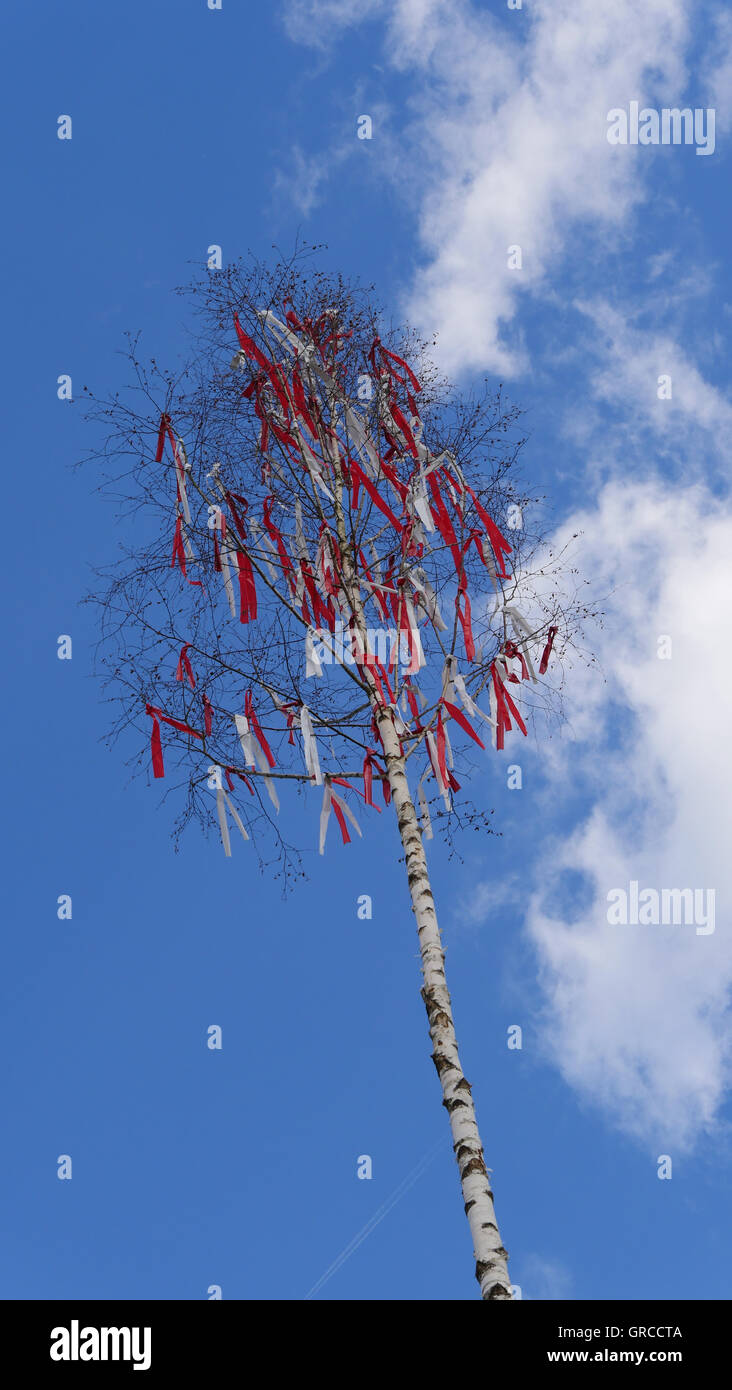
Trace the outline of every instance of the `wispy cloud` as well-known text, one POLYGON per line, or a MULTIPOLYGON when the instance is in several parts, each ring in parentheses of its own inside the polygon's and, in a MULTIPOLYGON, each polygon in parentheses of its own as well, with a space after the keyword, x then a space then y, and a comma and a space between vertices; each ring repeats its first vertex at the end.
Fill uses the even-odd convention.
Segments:
POLYGON ((572 1277, 569 1271, 561 1261, 544 1257, 537 1254, 529 1254, 520 1263, 518 1270, 519 1279, 523 1300, 565 1300, 572 1297, 572 1277))
POLYGON ((690 356, 671 334, 638 327, 634 320, 601 298, 588 302, 577 302, 577 308, 592 323, 592 338, 587 347, 591 362, 590 383, 595 396, 599 399, 621 407, 637 429, 639 423, 646 423, 660 436, 673 435, 677 445, 688 445, 691 431, 710 433, 722 455, 732 446, 732 405, 724 393, 706 381, 690 356))
POLYGON ((691 1146, 700 1134, 714 1127, 730 1077, 732 940, 729 929, 732 876, 726 820, 719 810, 728 802, 732 757, 725 730, 732 666, 729 632, 729 556, 732 551, 732 512, 699 487, 683 490, 629 482, 607 486, 596 506, 570 520, 571 531, 583 530, 579 560, 612 594, 598 652, 606 681, 592 669, 577 668, 572 677, 574 741, 550 744, 546 752, 552 771, 552 806, 561 815, 561 787, 570 797, 578 784, 595 787, 589 805, 571 834, 552 842, 537 870, 550 892, 532 897, 527 924, 539 956, 545 1001, 544 1040, 565 1079, 618 1125, 660 1151, 691 1146), (717 905, 715 933, 699 936, 692 927, 616 927, 607 923, 607 892, 634 880, 645 886, 714 888, 717 905), (584 876, 589 904, 569 922, 551 891, 568 870, 584 876), (659 659, 658 637, 671 637, 671 659, 659 659))
POLYGON ((523 294, 539 288, 565 255, 575 257, 578 237, 586 260, 592 260, 592 237, 601 234, 593 250, 601 256, 607 239, 618 234, 630 212, 646 195, 651 158, 637 158, 639 151, 607 144, 607 111, 632 99, 680 101, 685 90, 689 0, 652 0, 640 7, 632 0, 536 0, 524 11, 507 11, 500 19, 469 0, 396 0, 390 5, 291 1, 288 12, 291 34, 325 25, 332 32, 367 17, 383 16, 388 65, 415 83, 408 98, 410 115, 402 135, 401 177, 416 208, 417 228, 425 259, 407 296, 410 316, 420 327, 439 331, 441 361, 450 372, 479 367, 507 376, 526 366, 526 352, 515 322, 523 294), (509 267, 511 246, 521 247, 522 269, 509 267))

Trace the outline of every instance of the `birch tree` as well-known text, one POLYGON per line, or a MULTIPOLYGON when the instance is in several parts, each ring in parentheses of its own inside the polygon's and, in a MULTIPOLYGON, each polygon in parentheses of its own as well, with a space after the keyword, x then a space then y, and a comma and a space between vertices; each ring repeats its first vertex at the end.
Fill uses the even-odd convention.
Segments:
POLYGON ((242 856, 241 873, 251 872, 251 857, 289 880, 302 872, 300 853, 283 831, 292 796, 306 796, 318 853, 337 855, 379 815, 394 816, 421 955, 421 994, 474 1250, 475 1271, 483 1300, 509 1300, 512 1286, 470 1087, 460 1057, 427 848, 437 829, 458 842, 464 821, 490 831, 490 818, 465 799, 463 780, 509 739, 522 739, 547 693, 543 677, 569 637, 575 608, 558 599, 564 556, 543 557, 540 585, 531 566, 538 542, 525 521, 532 499, 520 488, 518 412, 498 390, 461 396, 438 375, 427 344, 408 328, 389 327, 371 292, 320 271, 300 255, 273 268, 250 264, 211 274, 192 287, 196 324, 187 361, 176 373, 142 361, 137 338, 129 340, 130 384, 109 400, 89 394, 89 416, 104 423, 105 484, 128 522, 123 557, 107 569, 100 603, 102 660, 108 694, 118 710, 110 736, 136 734, 133 764, 177 802, 176 835, 193 819, 216 830, 225 857, 242 856))

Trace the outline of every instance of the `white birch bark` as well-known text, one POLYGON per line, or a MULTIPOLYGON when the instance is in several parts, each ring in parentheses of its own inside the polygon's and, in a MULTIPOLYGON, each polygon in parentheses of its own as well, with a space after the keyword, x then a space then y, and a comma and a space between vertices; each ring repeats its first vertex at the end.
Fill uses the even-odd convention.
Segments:
POLYGON ((388 713, 378 717, 400 835, 405 853, 408 881, 419 939, 424 983, 421 993, 425 1004, 433 1048, 432 1056, 443 1093, 443 1103, 448 1113, 467 1217, 473 1238, 477 1277, 483 1301, 512 1299, 506 1252, 501 1242, 470 1086, 462 1071, 444 965, 444 955, 422 838, 397 738, 388 713))
MULTIPOLYGON (((371 704, 379 726, 393 800, 406 861, 408 882, 419 939, 424 983, 421 993, 426 1008, 433 1049, 432 1058, 438 1075, 449 1120, 467 1216, 473 1238, 477 1277, 483 1301, 512 1299, 506 1251, 502 1245, 469 1082, 462 1072, 444 965, 444 955, 420 828, 408 784, 405 765, 391 715, 378 702, 373 688, 371 704)), ((342 479, 337 456, 334 461, 337 484, 334 497, 337 529, 345 587, 362 641, 366 641, 366 624, 341 502, 342 479)))

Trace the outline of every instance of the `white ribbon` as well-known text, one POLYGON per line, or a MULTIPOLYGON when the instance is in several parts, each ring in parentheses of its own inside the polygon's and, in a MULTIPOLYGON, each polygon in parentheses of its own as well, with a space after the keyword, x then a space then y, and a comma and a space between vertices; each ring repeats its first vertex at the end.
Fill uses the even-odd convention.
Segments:
POLYGON ((330 781, 326 780, 324 788, 323 800, 321 809, 319 831, 319 852, 322 856, 324 852, 327 829, 330 812, 332 794, 330 781))
POLYGON ((306 705, 302 705, 300 712, 300 726, 303 738, 304 750, 304 757, 306 768, 309 774, 315 781, 316 785, 321 785, 323 781, 319 760, 316 742, 309 711, 306 705))
POLYGON ((233 585, 229 565, 229 555, 232 555, 232 564, 236 563, 233 558, 236 548, 231 544, 228 535, 222 539, 219 551, 223 581, 231 613, 233 618, 237 618, 237 611, 233 585))
POLYGON ((352 437, 357 447, 361 452, 363 460, 367 463, 373 477, 379 477, 380 465, 378 456, 360 423, 357 417, 348 405, 344 403, 344 412, 347 430, 352 437))
POLYGON ((318 490, 332 502, 335 500, 332 493, 324 482, 323 465, 321 458, 317 455, 305 438, 296 418, 293 422, 298 431, 298 440, 304 462, 309 472, 311 479, 318 490))
POLYGON ((312 629, 308 628, 306 632, 306 678, 317 677, 322 677, 323 673, 320 658, 318 654, 315 650, 314 641, 314 634, 312 629))
POLYGON ((479 717, 485 722, 495 727, 496 721, 484 713, 474 702, 467 689, 463 676, 459 673, 455 672, 453 678, 455 688, 458 693, 462 704, 467 713, 474 717, 479 717))
POLYGON ((184 517, 187 524, 191 526, 191 517, 187 495, 185 477, 185 473, 190 470, 185 447, 180 437, 175 434, 176 443, 174 452, 175 456, 176 470, 179 486, 180 496, 184 517))
POLYGON ((450 770, 454 770, 454 759, 451 746, 447 721, 444 721, 444 729, 446 749, 446 764, 450 770))
POLYGON ((248 717, 235 713, 234 718, 237 732, 244 754, 246 766, 255 767, 255 742, 250 730, 248 717))
POLYGON ((295 356, 301 351, 302 345, 297 337, 269 310, 256 310, 257 316, 261 318, 265 327, 295 356))
MULTIPOLYGON (((254 544, 259 547, 266 545, 272 554, 277 556, 276 550, 268 535, 264 534, 256 518, 250 516, 249 521, 249 528, 254 544)), ((277 582, 279 577, 278 572, 270 562, 266 556, 261 556, 273 582, 277 582)))
POLYGON ((408 670, 410 675, 423 668, 426 664, 426 659, 423 650, 421 636, 411 596, 405 592, 404 596, 406 611, 410 634, 410 662, 408 670), (417 666, 413 667, 415 649, 417 656, 417 666))
POLYGON ((453 668, 456 664, 456 659, 454 654, 448 654, 443 665, 442 678, 442 698, 453 703, 455 702, 455 696, 453 688, 454 678, 453 668))
POLYGON ((419 593, 424 594, 426 611, 436 631, 447 631, 447 626, 441 615, 436 595, 422 567, 415 567, 410 573, 410 580, 419 593))
POLYGON ((388 706, 392 713, 395 730, 400 738, 409 735, 410 730, 402 718, 396 704, 392 704, 388 706))
POLYGON ((228 805, 229 810, 244 840, 248 841, 249 837, 235 807, 221 786, 217 790, 217 811, 223 846, 226 857, 231 857, 231 848, 229 830, 226 814, 226 806, 228 805))

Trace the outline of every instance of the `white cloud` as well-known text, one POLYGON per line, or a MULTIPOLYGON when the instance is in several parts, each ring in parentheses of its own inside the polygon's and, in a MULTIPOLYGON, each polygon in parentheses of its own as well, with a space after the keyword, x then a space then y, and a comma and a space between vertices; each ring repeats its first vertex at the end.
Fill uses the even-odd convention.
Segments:
POLYGON ((712 33, 702 67, 702 73, 706 88, 705 95, 705 103, 716 110, 716 126, 719 131, 728 131, 732 126, 732 16, 726 8, 717 14, 712 26, 712 33))
POLYGON ((518 909, 523 900, 522 886, 517 878, 502 877, 496 881, 478 881, 471 883, 469 888, 462 897, 454 912, 455 921, 460 927, 491 924, 497 919, 502 920, 504 909, 509 908, 518 909))
POLYGON ((299 145, 295 144, 292 150, 290 168, 277 170, 274 177, 274 189, 276 193, 287 196, 303 217, 308 217, 322 196, 321 187, 351 152, 351 147, 346 147, 342 144, 331 149, 326 161, 321 155, 309 156, 303 152, 299 145))
POLYGON ((286 30, 292 39, 315 48, 328 48, 340 35, 343 30, 380 12, 384 6, 384 0, 286 0, 284 8, 284 21, 286 30))
MULTIPOLYGON (((686 443, 691 431, 703 431, 712 436, 715 447, 722 456, 732 435, 732 406, 724 395, 705 380, 688 355, 669 333, 639 329, 630 318, 603 300, 597 299, 591 302, 578 302, 576 306, 593 324, 592 343, 601 363, 591 374, 591 384, 596 398, 623 409, 625 421, 631 420, 636 431, 640 423, 646 423, 660 436, 670 436, 678 446, 681 432, 686 443), (658 398, 660 376, 671 377, 671 398, 658 398)), ((593 346, 588 343, 588 353, 593 354, 593 346)))
POLYGON ((525 365, 523 346, 513 323, 521 294, 540 286, 559 258, 593 230, 613 239, 644 192, 650 151, 607 144, 607 111, 633 99, 677 103, 684 94, 688 0, 604 0, 535 0, 523 11, 507 11, 500 19, 467 0, 395 0, 387 7, 321 0, 291 0, 288 11, 292 33, 330 23, 344 26, 383 12, 386 29, 384 48, 391 66, 419 79, 417 93, 410 98, 411 119, 402 142, 399 176, 417 210, 419 235, 426 259, 407 296, 409 316, 425 331, 439 331, 441 362, 449 372, 478 367, 509 376, 525 365), (523 269, 508 269, 507 247, 522 247, 523 269))
POLYGON ((728 734, 731 681, 729 556, 732 552, 732 512, 700 488, 682 490, 629 482, 608 485, 594 509, 572 518, 566 533, 583 530, 577 563, 611 594, 597 648, 605 677, 579 665, 569 677, 575 739, 549 743, 554 815, 560 813, 562 788, 593 787, 591 807, 567 838, 549 845, 537 874, 556 889, 565 870, 581 871, 591 888, 591 905, 571 921, 558 913, 563 894, 533 897, 526 921, 539 955, 546 1006, 543 1038, 565 1079, 621 1127, 650 1145, 654 1154, 683 1149, 714 1125, 730 1078, 730 987, 732 983, 732 866, 728 832, 732 757, 728 734), (619 927, 607 925, 607 891, 636 879, 642 887, 716 889, 716 931, 698 936, 693 927, 619 927), (671 660, 659 660, 656 641, 664 633, 674 640, 671 660), (621 719, 620 744, 612 722, 621 719))
MULTIPOLYGON (((732 409, 725 395, 706 380, 681 329, 682 310, 709 286, 702 271, 670 276, 667 249, 642 247, 648 270, 642 315, 589 292, 574 304, 588 325, 586 362, 595 404, 572 401, 573 429, 591 438, 598 426, 597 403, 612 417, 602 458, 630 481, 605 485, 585 514, 574 514, 555 541, 555 551, 577 530, 585 532, 573 560, 607 598, 605 627, 591 636, 600 666, 574 666, 564 689, 573 735, 541 747, 552 777, 546 824, 554 824, 582 786, 588 808, 568 836, 547 845, 536 877, 553 891, 532 899, 526 924, 540 960, 546 1046, 568 1083, 656 1154, 681 1150, 715 1127, 730 1078, 730 1028, 732 859, 727 846, 732 760, 725 722, 732 676, 729 581, 732 511, 697 482, 703 448, 723 463, 732 409), (716 889, 716 931, 700 937, 692 927, 609 927, 607 891, 635 880, 644 887, 716 889), (687 467, 682 487, 639 480, 672 449, 687 467), (579 870, 589 887, 582 908, 567 916, 562 874, 579 870), (658 660, 657 639, 665 633, 674 641, 671 661, 658 660), (658 400, 658 375, 672 375, 672 401, 658 400)), ((407 81, 409 121, 403 136, 384 140, 383 158, 415 208, 424 262, 404 296, 409 316, 425 332, 439 331, 442 366, 452 374, 475 367, 508 376, 527 363, 517 317, 523 293, 552 295, 550 275, 576 261, 584 283, 625 238, 633 211, 647 194, 653 151, 607 145, 606 112, 634 98, 655 106, 685 104, 689 0, 539 0, 499 18, 467 0, 390 0, 390 4, 291 0, 291 21, 344 25, 383 16, 387 60, 407 81), (507 270, 507 247, 522 246, 523 270, 507 270)), ((707 15, 722 17, 690 104, 699 104, 708 90, 722 106, 732 33, 720 7, 708 6, 707 15)), ((508 891, 470 903, 470 919, 507 905, 508 891)))

